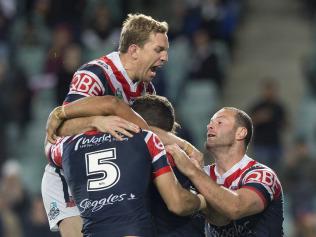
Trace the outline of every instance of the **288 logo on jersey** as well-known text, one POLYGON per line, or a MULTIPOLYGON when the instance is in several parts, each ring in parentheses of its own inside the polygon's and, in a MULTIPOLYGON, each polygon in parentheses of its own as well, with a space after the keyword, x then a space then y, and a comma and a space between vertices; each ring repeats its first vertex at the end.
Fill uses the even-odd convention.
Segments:
POLYGON ((265 169, 259 169, 249 172, 244 178, 244 183, 253 183, 253 182, 262 184, 268 189, 269 193, 275 195, 273 196, 277 196, 280 194, 281 190, 281 186, 280 182, 277 177, 271 170, 265 169))
POLYGON ((78 94, 76 93, 82 94, 86 96, 98 96, 102 94, 102 87, 101 83, 98 80, 95 75, 80 72, 75 74, 73 78, 70 86, 70 90, 69 94, 78 94))

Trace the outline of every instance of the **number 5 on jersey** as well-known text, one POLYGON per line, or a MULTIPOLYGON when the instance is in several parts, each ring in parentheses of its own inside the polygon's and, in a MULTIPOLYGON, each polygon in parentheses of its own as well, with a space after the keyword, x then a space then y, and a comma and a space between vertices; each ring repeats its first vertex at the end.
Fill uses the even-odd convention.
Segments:
POLYGON ((116 163, 109 161, 116 159, 116 149, 114 148, 106 149, 85 154, 86 168, 86 172, 87 176, 97 175, 102 177, 95 178, 91 178, 87 180, 87 191, 97 191, 107 189, 112 187, 119 181, 120 177, 120 170, 116 163))

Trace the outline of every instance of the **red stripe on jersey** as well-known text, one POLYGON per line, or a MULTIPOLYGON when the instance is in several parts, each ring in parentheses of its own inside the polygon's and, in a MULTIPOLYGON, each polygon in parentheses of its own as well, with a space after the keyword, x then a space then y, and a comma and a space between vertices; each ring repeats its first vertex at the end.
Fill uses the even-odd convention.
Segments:
MULTIPOLYGON (((143 82, 141 82, 138 84, 135 92, 132 92, 130 86, 128 82, 124 76, 117 68, 114 64, 113 61, 108 58, 109 57, 103 56, 105 57, 101 57, 101 61, 102 60, 110 66, 114 74, 123 87, 123 89, 128 100, 130 100, 131 97, 137 97, 141 96, 145 86, 143 82)), ((149 94, 154 94, 155 92, 154 87, 152 83, 149 83, 147 87, 145 88, 147 89, 149 94)))
MULTIPOLYGON (((102 60, 111 67, 112 70, 116 78, 120 83, 122 86, 128 101, 130 100, 130 96, 131 92, 130 86, 127 81, 123 74, 119 71, 112 61, 108 57, 105 56, 100 58, 100 60, 102 60)), ((115 90, 114 91, 115 93, 115 90)))
POLYGON ((159 138, 155 134, 151 133, 151 135, 146 144, 147 144, 148 149, 150 153, 152 159, 154 159, 157 155, 163 151, 164 151, 164 147, 162 143, 159 138))
POLYGON ((154 179, 161 175, 166 173, 171 172, 171 168, 170 166, 166 166, 162 168, 154 172, 153 171, 152 178, 154 179))
POLYGON ((265 209, 268 203, 268 199, 267 201, 266 199, 262 193, 260 191, 253 187, 249 186, 244 186, 241 188, 245 188, 253 191, 259 196, 263 203, 264 205, 264 207, 265 209))
POLYGON ((215 167, 214 163, 211 167, 210 165, 210 175, 211 179, 215 181, 216 183, 217 179, 215 173, 215 167))
POLYGON ((59 167, 62 167, 62 159, 61 144, 56 144, 56 146, 52 146, 52 155, 51 153, 52 157, 52 161, 59 167))
POLYGON ((89 131, 84 132, 85 135, 96 135, 102 133, 96 130, 91 130, 89 131))
POLYGON ((116 90, 114 86, 111 81, 110 77, 108 75, 104 69, 103 72, 107 81, 108 81, 108 83, 113 93, 115 94, 116 90))
POLYGON ((238 177, 245 171, 251 167, 255 164, 258 163, 254 160, 252 161, 250 161, 243 169, 239 169, 237 170, 225 179, 224 185, 223 186, 227 188, 229 188, 231 186, 232 182, 236 180, 237 176, 238 177))
POLYGON ((57 139, 56 144, 53 144, 50 148, 50 156, 53 163, 57 166, 61 168, 62 166, 62 156, 63 148, 62 144, 63 144, 67 141, 69 137, 64 137, 57 139))
POLYGON ((175 167, 176 165, 172 155, 171 154, 167 152, 166 155, 167 153, 167 158, 169 163, 171 167, 175 167))

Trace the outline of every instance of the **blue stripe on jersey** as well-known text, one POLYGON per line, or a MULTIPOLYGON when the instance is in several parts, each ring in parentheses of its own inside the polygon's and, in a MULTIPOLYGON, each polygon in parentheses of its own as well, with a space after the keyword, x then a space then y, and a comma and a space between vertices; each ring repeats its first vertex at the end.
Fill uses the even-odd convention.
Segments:
POLYGON ((159 171, 161 169, 169 166, 168 162, 165 155, 163 155, 160 157, 154 162, 152 164, 152 171, 155 172, 159 171))
POLYGON ((66 103, 70 103, 85 97, 85 96, 78 94, 68 94, 66 97, 65 102, 64 100, 64 104, 66 103))
POLYGON ((66 203, 70 202, 70 196, 68 190, 68 186, 64 176, 61 173, 61 169, 57 168, 55 168, 55 171, 59 176, 61 180, 63 186, 63 190, 64 198, 66 203))
POLYGON ((265 200, 264 199, 265 205, 266 205, 270 203, 271 201, 271 197, 269 193, 265 187, 261 183, 257 183, 253 182, 255 183, 248 183, 242 186, 243 187, 251 187, 258 191, 262 196, 265 200))

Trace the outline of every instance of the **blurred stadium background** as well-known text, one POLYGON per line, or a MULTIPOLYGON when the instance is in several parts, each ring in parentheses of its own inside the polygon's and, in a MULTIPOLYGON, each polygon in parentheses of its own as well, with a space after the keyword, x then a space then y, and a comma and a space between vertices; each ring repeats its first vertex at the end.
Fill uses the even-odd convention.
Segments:
POLYGON ((116 49, 122 21, 129 12, 140 12, 168 22, 170 27, 169 37, 170 41, 169 62, 159 73, 154 82, 160 95, 166 96, 175 104, 178 120, 183 128, 178 133, 203 150, 206 128, 210 115, 222 106, 236 106, 248 112, 256 119, 258 125, 254 144, 249 150, 248 154, 271 165, 278 173, 282 181, 285 195, 285 232, 287 237, 316 237, 316 171, 316 55, 315 0, 132 0, 0 0, 0 164, 1 168, 0 189, 0 237, 59 236, 48 231, 48 226, 41 202, 40 189, 41 178, 46 161, 43 152, 46 119, 51 109, 61 102, 68 90, 68 85, 76 68, 83 63, 116 49), (262 104, 268 107, 260 110, 262 104), (268 117, 276 111, 276 116, 268 117))

